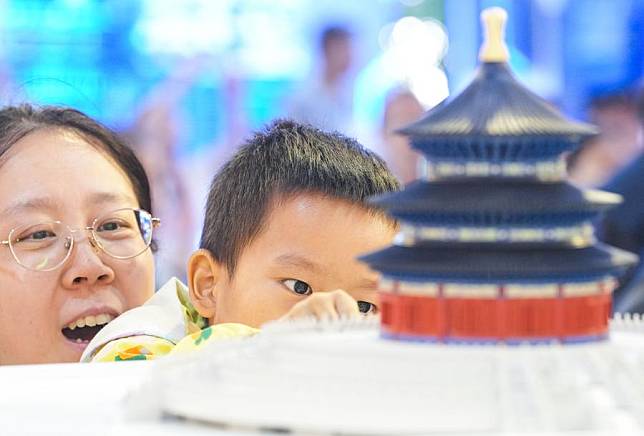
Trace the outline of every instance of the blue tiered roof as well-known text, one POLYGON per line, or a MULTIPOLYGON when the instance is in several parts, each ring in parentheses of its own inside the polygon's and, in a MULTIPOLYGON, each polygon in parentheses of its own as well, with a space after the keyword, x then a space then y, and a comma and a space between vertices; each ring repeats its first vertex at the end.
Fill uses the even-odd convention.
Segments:
POLYGON ((628 253, 595 242, 591 222, 597 214, 619 203, 621 197, 605 192, 580 189, 566 182, 565 166, 562 153, 575 149, 579 143, 597 132, 592 125, 567 120, 547 102, 524 87, 514 78, 504 59, 482 61, 475 79, 461 94, 431 110, 421 119, 399 131, 410 138, 412 146, 424 154, 429 165, 427 178, 411 183, 402 192, 390 193, 372 199, 374 203, 402 222, 403 232, 395 246, 363 258, 367 263, 387 276, 429 280, 495 281, 576 280, 619 274, 636 259, 628 253))
POLYGON ((593 190, 582 190, 566 182, 545 183, 534 180, 511 180, 495 177, 489 179, 416 181, 400 192, 386 194, 371 200, 401 222, 408 235, 396 245, 363 258, 371 267, 387 276, 404 279, 441 281, 484 282, 512 281, 516 282, 575 281, 618 275, 636 259, 629 253, 595 242, 590 222, 597 214, 619 203, 620 199, 616 194, 593 190), (422 227, 443 230, 437 237, 427 239, 421 231, 422 227), (570 237, 565 234, 565 229, 574 229, 570 237), (521 230, 531 233, 521 239, 521 230), (519 237, 511 238, 514 231, 519 237))
POLYGON ((467 341, 562 341, 595 340, 606 338, 611 294, 617 276, 636 261, 635 255, 596 242, 592 222, 597 214, 619 203, 619 196, 599 191, 580 189, 566 182, 564 152, 575 149, 581 141, 595 134, 595 128, 586 124, 568 121, 548 103, 519 84, 512 75, 507 65, 507 50, 502 40, 505 12, 497 8, 486 15, 486 42, 480 56, 482 62, 475 79, 461 94, 430 111, 422 119, 400 130, 427 159, 426 175, 399 192, 382 195, 371 200, 401 222, 401 229, 393 246, 361 258, 384 277, 381 285, 382 331, 385 337, 416 340, 467 341))
POLYGON ((575 148, 580 141, 598 133, 592 125, 568 121, 550 104, 518 83, 505 62, 487 62, 481 64, 474 80, 463 92, 450 101, 443 103, 427 113, 422 119, 400 130, 404 134, 410 137, 413 146, 422 152, 429 158, 500 162, 544 160, 575 148))
POLYGON ((583 191, 565 182, 549 183, 538 183, 528 180, 509 180, 496 177, 476 180, 467 179, 453 180, 416 181, 408 185, 402 192, 390 193, 374 198, 372 202, 385 209, 393 216, 400 220, 422 225, 511 226, 570 224, 593 218, 596 214, 619 204, 621 198, 615 194, 594 190, 583 191))

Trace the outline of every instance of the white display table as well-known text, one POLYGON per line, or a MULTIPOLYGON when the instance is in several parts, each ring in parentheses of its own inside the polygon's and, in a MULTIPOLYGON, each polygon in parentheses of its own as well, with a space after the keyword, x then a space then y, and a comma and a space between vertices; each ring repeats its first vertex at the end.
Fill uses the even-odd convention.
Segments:
POLYGON ((120 436, 171 435, 186 435, 193 436, 227 434, 239 435, 256 434, 219 429, 182 422, 155 420, 146 421, 126 420, 123 404, 129 392, 134 391, 140 386, 154 362, 124 362, 120 363, 28 365, 0 367, 0 436, 26 435, 116 435, 120 436))
POLYGON ((33 365, 0 367, 0 436, 21 435, 104 435, 125 436, 170 435, 185 436, 218 435, 259 435, 255 429, 279 428, 318 434, 341 433, 400 434, 428 434, 437 435, 452 426, 449 414, 465 413, 472 427, 487 428, 486 434, 552 434, 564 424, 572 430, 584 413, 597 422, 583 431, 557 433, 591 436, 607 434, 640 434, 644 393, 644 327, 638 319, 614 322, 611 342, 564 347, 449 347, 379 341, 376 326, 363 323, 320 327, 299 325, 269 328, 252 340, 214 342, 199 354, 175 356, 155 362, 33 365), (517 426, 513 418, 537 417, 532 429, 517 426), (163 418, 161 414, 188 417, 197 421, 163 418), (516 407, 530 406, 523 415, 516 407))

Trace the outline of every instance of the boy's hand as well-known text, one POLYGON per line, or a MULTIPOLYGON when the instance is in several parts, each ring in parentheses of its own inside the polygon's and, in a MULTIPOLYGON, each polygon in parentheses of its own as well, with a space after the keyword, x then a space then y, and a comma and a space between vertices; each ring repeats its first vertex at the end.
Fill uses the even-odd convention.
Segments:
POLYGON ((351 297, 348 293, 342 290, 336 290, 329 292, 320 292, 314 293, 296 304, 290 309, 288 313, 281 318, 281 320, 290 320, 313 317, 322 320, 336 320, 340 318, 345 318, 361 316, 356 300, 351 297))

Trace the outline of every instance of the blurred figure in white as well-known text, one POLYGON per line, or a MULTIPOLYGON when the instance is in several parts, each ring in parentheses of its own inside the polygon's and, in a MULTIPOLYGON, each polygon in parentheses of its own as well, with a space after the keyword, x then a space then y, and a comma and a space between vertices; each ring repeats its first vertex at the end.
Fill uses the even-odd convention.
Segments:
POLYGON ((353 82, 349 76, 354 61, 352 34, 347 28, 333 25, 326 28, 322 33, 319 40, 321 59, 320 71, 316 71, 311 79, 296 91, 288 105, 287 112, 288 116, 300 122, 308 123, 325 130, 341 132, 348 135, 354 135, 353 90, 353 82))
POLYGON ((406 184, 418 178, 421 158, 419 153, 411 148, 407 138, 396 133, 396 130, 421 118, 425 111, 432 108, 449 96, 447 77, 442 64, 448 43, 447 34, 442 24, 433 18, 420 19, 415 17, 404 17, 381 28, 378 39, 382 51, 380 55, 371 60, 358 76, 356 83, 356 118, 361 142, 377 152, 387 163, 390 169, 402 183, 406 184))
POLYGON ((411 148, 407 137, 396 133, 396 130, 417 120, 424 114, 424 108, 412 92, 404 88, 398 88, 388 94, 385 104, 380 142, 374 149, 386 162, 389 168, 404 185, 418 178, 417 171, 420 159, 420 153, 411 148))

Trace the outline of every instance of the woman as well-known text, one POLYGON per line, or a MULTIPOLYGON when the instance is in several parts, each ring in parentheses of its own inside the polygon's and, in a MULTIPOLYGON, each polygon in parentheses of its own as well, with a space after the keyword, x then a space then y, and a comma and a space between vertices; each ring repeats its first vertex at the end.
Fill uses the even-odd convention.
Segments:
POLYGON ((152 231, 159 221, 151 216, 150 191, 146 174, 134 154, 108 129, 76 110, 52 107, 38 109, 25 105, 0 109, 0 364, 59 362, 77 362, 87 344, 105 324, 127 310, 142 304, 154 293, 154 265, 151 251, 152 231))

